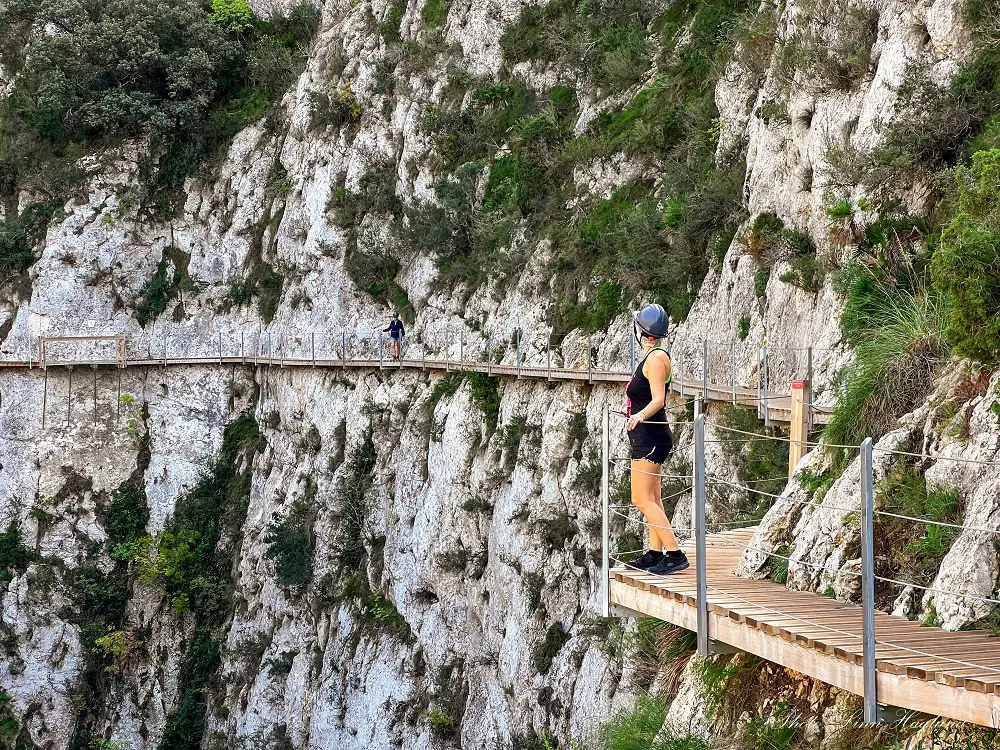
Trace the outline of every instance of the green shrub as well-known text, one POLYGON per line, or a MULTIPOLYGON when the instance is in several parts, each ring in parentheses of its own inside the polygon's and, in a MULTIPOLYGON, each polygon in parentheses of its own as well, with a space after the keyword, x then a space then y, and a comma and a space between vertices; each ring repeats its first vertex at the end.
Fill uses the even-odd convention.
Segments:
POLYGON ((317 91, 309 91, 310 107, 310 130, 317 131, 330 127, 338 129, 345 125, 355 123, 361 119, 362 109, 352 88, 351 81, 347 81, 342 85, 331 95, 317 91))
POLYGON ((14 574, 24 573, 29 565, 37 559, 36 553, 23 544, 21 532, 19 525, 12 522, 4 533, 0 533, 0 581, 12 579, 14 574))
POLYGON ((400 26, 406 9, 406 3, 401 0, 395 0, 389 3, 385 19, 379 24, 378 29, 380 35, 384 43, 389 44, 401 42, 400 26))
POLYGON ((492 433, 496 428, 499 417, 501 403, 500 386, 500 380, 489 376, 485 373, 475 372, 468 372, 465 376, 470 388, 471 395, 473 402, 483 413, 488 433, 492 433))
POLYGON ((555 622, 550 625, 542 642, 536 645, 532 652, 532 664, 538 674, 547 674, 556 656, 562 648, 570 639, 569 633, 565 631, 561 623, 555 622))
POLYGON ((136 319, 143 328, 165 311, 170 301, 180 296, 182 292, 198 291, 196 286, 191 281, 188 275, 188 265, 190 261, 190 255, 176 248, 171 247, 166 249, 157 265, 153 278, 144 283, 140 289, 135 305, 136 319))
POLYGON ((85 153, 128 138, 148 135, 149 151, 138 155, 143 181, 137 198, 145 208, 165 213, 184 179, 246 124, 255 119, 288 88, 303 61, 302 49, 319 25, 317 10, 298 10, 265 23, 252 18, 245 0, 216 0, 211 15, 198 0, 163 0, 81 4, 37 3, 18 0, 0 11, 0 31, 59 28, 61 34, 30 33, 22 68, 0 112, 0 139, 6 146, 0 153, 0 173, 11 174, 18 185, 36 184, 51 195, 62 195, 83 178, 69 166, 85 153))
POLYGON ((177 566, 163 569, 170 574, 162 580, 175 610, 183 609, 181 602, 186 602, 196 623, 180 665, 178 707, 167 719, 158 750, 198 750, 204 733, 209 688, 215 684, 222 661, 222 634, 232 608, 234 558, 240 546, 250 495, 250 466, 254 457, 263 447, 263 439, 251 414, 244 414, 226 427, 219 458, 197 484, 179 500, 165 532, 173 536, 171 559, 177 566), (175 554, 182 542, 189 547, 181 554, 175 554))
POLYGON ((743 729, 743 740, 745 747, 749 750, 789 750, 796 747, 802 732, 802 725, 779 720, 765 720, 759 717, 753 717, 743 729))
POLYGON ((789 565, 791 552, 791 548, 785 545, 781 545, 774 551, 778 554, 769 556, 770 575, 770 579, 776 583, 783 585, 787 584, 789 565))
POLYGON ((819 291, 823 276, 823 272, 814 252, 813 254, 804 255, 793 257, 789 262, 790 268, 779 277, 782 282, 791 284, 803 290, 814 294, 819 291))
MULTIPOLYGON (((958 535, 956 529, 933 524, 920 524, 887 516, 877 515, 875 525, 878 538, 884 541, 878 563, 881 570, 880 575, 911 581, 919 585, 928 585, 933 580, 941 561, 958 535)), ((961 523, 964 507, 956 490, 928 486, 922 474, 913 468, 902 466, 896 466, 877 486, 877 510, 947 523, 961 523)))
POLYGON ((231 285, 227 295, 228 303, 240 305, 250 302, 253 298, 257 298, 257 309, 264 323, 269 323, 274 319, 281 296, 285 278, 266 262, 258 261, 252 267, 245 280, 235 282, 231 285))
POLYGON ((809 15, 797 21, 797 27, 801 29, 792 34, 779 49, 776 61, 777 76, 788 84, 804 85, 822 90, 829 89, 847 91, 852 89, 872 72, 871 50, 878 36, 878 11, 854 5, 845 0, 821 0, 812 4, 809 15), (834 24, 825 23, 831 17, 839 20, 834 24), (825 34, 816 29, 826 29, 825 34))
POLYGON ((337 497, 340 521, 334 546, 336 553, 338 565, 341 571, 354 571, 359 569, 363 561, 365 552, 364 542, 366 537, 364 525, 368 506, 368 493, 374 481, 374 472, 377 456, 371 434, 367 434, 362 443, 354 448, 349 455, 337 497))
MULTIPOLYGON (((43 239, 49 222, 53 216, 54 210, 50 204, 36 202, 26 206, 19 216, 9 218, 0 222, 0 280, 5 280, 26 270, 36 259, 34 246, 43 239)), ((3 172, 3 152, 0 150, 0 176, 3 172)))
POLYGON ((755 295, 759 299, 766 297, 766 288, 770 278, 771 272, 771 268, 763 268, 765 269, 760 269, 755 273, 754 282, 755 295))
POLYGON ((108 538, 108 546, 114 559, 128 560, 136 557, 136 545, 144 536, 149 513, 144 486, 141 481, 131 481, 120 488, 113 496, 105 516, 105 528, 108 538))
POLYGON ((831 221, 837 221, 853 219, 855 214, 855 205, 848 197, 837 201, 825 209, 826 214, 831 221))
POLYGON ((1000 277, 995 270, 999 259, 997 239, 1000 234, 1000 219, 997 214, 1000 185, 1000 149, 974 153, 971 167, 959 167, 954 174, 948 207, 949 220, 942 232, 940 242, 931 260, 933 284, 952 301, 944 335, 958 354, 989 363, 996 363, 1000 358, 1000 277))
POLYGON ((431 708, 421 713, 421 722, 431 729, 432 734, 439 737, 449 738, 455 735, 455 721, 451 716, 435 708, 431 708))
POLYGON ((895 425, 899 417, 913 408, 927 393, 938 365, 950 355, 950 348, 945 338, 945 331, 950 315, 947 300, 933 290, 927 290, 919 279, 895 279, 883 267, 852 262, 844 266, 835 277, 835 287, 845 298, 841 321, 844 337, 854 348, 855 360, 836 377, 839 396, 831 420, 824 430, 824 440, 836 444, 858 444, 866 437, 878 438, 895 425))
POLYGON ((424 25, 430 28, 437 28, 443 25, 447 17, 451 4, 451 0, 426 0, 421 10, 421 19, 424 25))
POLYGON ((626 0, 620 4, 577 3, 572 0, 557 0, 544 6, 526 6, 517 23, 507 28, 500 40, 505 63, 511 65, 524 61, 557 62, 579 68, 604 92, 623 89, 635 83, 650 65, 647 28, 653 17, 653 5, 642 0, 626 0))
POLYGON ((600 745, 607 750, 650 750, 662 727, 666 714, 666 708, 660 700, 652 696, 640 695, 630 709, 619 713, 617 717, 600 728, 600 745))
POLYGON ((212 5, 213 10, 210 18, 211 22, 217 24, 230 31, 244 31, 252 26, 254 18, 252 10, 247 0, 213 0, 212 5))
POLYGON ((748 316, 742 316, 738 322, 737 334, 739 339, 742 341, 746 339, 749 333, 751 320, 748 316))
POLYGON ((294 503, 284 518, 275 517, 264 541, 269 545, 265 555, 269 559, 275 560, 276 577, 280 584, 300 593, 312 579, 315 539, 312 527, 315 520, 315 509, 310 499, 301 498, 294 503))

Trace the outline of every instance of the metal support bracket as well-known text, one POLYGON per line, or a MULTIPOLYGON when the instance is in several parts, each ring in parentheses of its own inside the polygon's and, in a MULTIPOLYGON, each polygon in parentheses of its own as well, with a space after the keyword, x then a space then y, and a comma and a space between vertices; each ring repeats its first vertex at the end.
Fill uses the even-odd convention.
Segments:
POLYGON ((903 725, 916 722, 925 722, 938 717, 928 714, 912 710, 885 704, 877 703, 878 722, 893 725, 903 725))
POLYGON ((722 642, 714 638, 710 637, 708 640, 708 653, 711 655, 730 655, 740 653, 742 653, 742 650, 738 648, 722 642))

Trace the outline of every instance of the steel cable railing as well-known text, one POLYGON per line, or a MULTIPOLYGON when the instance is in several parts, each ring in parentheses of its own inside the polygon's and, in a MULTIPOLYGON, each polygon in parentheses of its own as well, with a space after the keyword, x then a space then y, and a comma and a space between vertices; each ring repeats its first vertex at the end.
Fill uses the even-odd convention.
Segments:
MULTIPOLYGON (((708 633, 707 602, 710 591, 803 625, 838 634, 859 642, 864 682, 865 721, 878 722, 875 650, 913 656, 907 664, 917 657, 929 659, 940 669, 949 664, 967 671, 956 673, 959 681, 973 669, 985 674, 1000 674, 1000 667, 990 663, 982 664, 966 654, 950 652, 935 654, 931 646, 921 648, 884 634, 876 640, 875 625, 875 582, 917 590, 939 597, 949 596, 985 605, 1000 605, 1000 598, 917 583, 875 573, 875 517, 886 517, 909 523, 943 526, 963 534, 981 533, 1000 534, 1000 530, 973 524, 964 524, 875 509, 872 452, 922 459, 946 461, 953 458, 874 447, 870 439, 858 446, 843 446, 860 452, 862 486, 861 501, 857 508, 793 497, 789 490, 779 493, 765 491, 750 485, 772 480, 755 480, 745 483, 711 475, 705 471, 705 444, 713 441, 705 440, 703 416, 696 420, 693 474, 677 478, 692 481, 695 525, 696 562, 699 651, 707 653, 708 633), (835 566, 808 561, 762 546, 757 535, 749 539, 706 535, 713 525, 705 519, 706 488, 713 486, 766 497, 773 503, 790 503, 858 515, 861 522, 862 550, 860 569, 851 563, 835 566), (746 550, 784 561, 790 571, 799 566, 817 571, 822 575, 837 578, 844 575, 861 580, 860 629, 854 633, 819 622, 813 622, 799 612, 788 613, 742 597, 715 582, 709 586, 704 558, 709 549, 723 548, 746 550)), ((715 426, 755 440, 765 439, 791 442, 789 438, 754 433, 715 426)), ((990 466, 1000 462, 955 458, 965 463, 990 466)), ((617 564, 627 564, 622 553, 613 556, 617 564)), ((639 524, 648 525, 644 518, 639 524)))
MULTIPOLYGON (((272 325, 250 328, 205 326, 196 321, 180 323, 156 322, 148 329, 133 329, 111 335, 124 337, 124 363, 237 360, 246 362, 288 365, 347 363, 359 359, 388 365, 388 338, 380 324, 359 319, 351 329, 306 329, 272 325)), ((626 380, 641 358, 631 329, 598 337, 557 337, 548 332, 533 334, 517 329, 510 332, 486 331, 431 321, 403 338, 404 356, 425 365, 475 365, 490 369, 492 365, 512 367, 520 374, 585 373, 588 380, 610 375, 626 380)), ((674 337, 669 346, 674 366, 671 391, 685 397, 695 395, 754 405, 765 420, 770 420, 769 399, 788 396, 790 379, 812 379, 812 354, 802 363, 798 353, 812 350, 808 347, 778 347, 734 339, 728 343, 674 337), (775 353, 796 352, 790 363, 781 365, 782 381, 771 380, 770 362, 775 353)), ((7 353, 8 363, 49 364, 104 362, 92 346, 67 360, 42 360, 42 341, 53 332, 41 334, 26 331, 10 336, 15 345, 7 353)), ((59 332, 77 338, 93 336, 94 330, 59 332)))

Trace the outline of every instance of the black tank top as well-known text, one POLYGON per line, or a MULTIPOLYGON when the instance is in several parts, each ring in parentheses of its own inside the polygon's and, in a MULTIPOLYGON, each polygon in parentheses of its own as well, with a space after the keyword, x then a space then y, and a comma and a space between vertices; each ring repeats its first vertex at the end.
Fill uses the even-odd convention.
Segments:
MULTIPOLYGON (((651 349, 639 363, 632 377, 626 387, 627 405, 626 414, 630 416, 645 409, 652 402, 652 394, 650 382, 643 372, 643 367, 650 354, 658 349, 651 349)), ((669 438, 670 434, 669 428, 666 423, 666 413, 662 406, 657 412, 649 416, 631 432, 641 434, 630 435, 633 439, 637 439, 644 444, 657 444, 669 438)), ((667 378, 666 383, 668 387, 671 379, 672 372, 667 378)))

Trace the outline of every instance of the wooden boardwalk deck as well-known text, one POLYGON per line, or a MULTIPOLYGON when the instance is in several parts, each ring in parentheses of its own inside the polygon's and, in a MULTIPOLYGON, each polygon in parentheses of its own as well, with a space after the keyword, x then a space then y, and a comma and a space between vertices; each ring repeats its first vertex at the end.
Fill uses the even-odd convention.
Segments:
MULTIPOLYGON (((491 364, 466 360, 404 359, 399 362, 375 359, 322 359, 281 357, 227 356, 207 357, 128 358, 124 362, 125 367, 158 367, 230 365, 306 368, 378 369, 387 370, 402 369, 444 372, 459 371, 487 373, 496 376, 538 380, 573 381, 588 383, 625 383, 631 377, 628 372, 600 369, 582 369, 502 364, 491 364)), ((788 423, 791 415, 791 395, 771 391, 767 397, 768 412, 771 420, 788 423)), ((83 359, 73 360, 47 361, 47 368, 122 367, 122 361, 115 359, 83 359)), ((675 394, 695 395, 701 393, 705 385, 701 379, 678 379, 671 382, 671 391, 675 394)), ((709 382, 706 389, 709 402, 732 403, 734 396, 732 385, 720 385, 709 382)), ((735 400, 738 404, 756 406, 758 396, 756 388, 736 387, 735 400)), ((18 369, 39 368, 39 362, 17 361, 0 361, 0 368, 18 369)), ((826 424, 833 409, 827 407, 814 407, 813 424, 826 424)))
MULTIPOLYGON (((737 578, 733 572, 754 529, 745 529, 708 536, 707 569, 710 638, 859 695, 863 694, 861 608, 808 592, 791 591, 771 581, 737 578)), ((983 632, 949 632, 880 612, 876 614, 877 695, 880 703, 995 728, 1000 727, 1000 639, 983 632)), ((693 561, 690 569, 674 576, 657 576, 620 567, 611 568, 609 586, 610 604, 696 630, 696 580, 693 547, 686 551, 693 561)))

